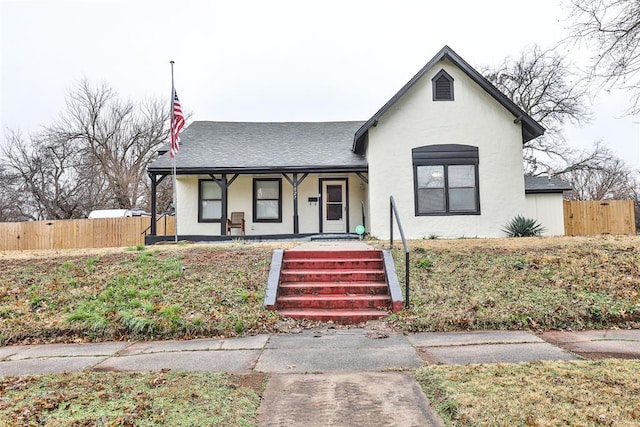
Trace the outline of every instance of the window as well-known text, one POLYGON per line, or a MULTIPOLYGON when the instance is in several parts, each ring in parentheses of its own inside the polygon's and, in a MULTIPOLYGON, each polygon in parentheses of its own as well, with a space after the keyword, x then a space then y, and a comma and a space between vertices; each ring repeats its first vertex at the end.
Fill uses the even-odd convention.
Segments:
POLYGON ((480 209, 478 183, 478 147, 451 144, 420 147, 412 150, 414 169, 415 215, 449 215, 480 214, 480 209))
POLYGON ((222 213, 222 191, 220 186, 215 180, 199 180, 199 199, 198 222, 220 222, 222 213))
POLYGON ((454 89, 453 82, 454 80, 446 71, 441 70, 432 80, 433 101, 454 101, 454 89))
POLYGON ((326 185, 326 220, 342 220, 343 216, 343 202, 342 198, 343 192, 343 187, 340 183, 339 185, 326 185))
POLYGON ((254 179, 253 184, 253 222, 282 222, 282 201, 281 194, 282 180, 278 178, 266 178, 262 179, 254 179))

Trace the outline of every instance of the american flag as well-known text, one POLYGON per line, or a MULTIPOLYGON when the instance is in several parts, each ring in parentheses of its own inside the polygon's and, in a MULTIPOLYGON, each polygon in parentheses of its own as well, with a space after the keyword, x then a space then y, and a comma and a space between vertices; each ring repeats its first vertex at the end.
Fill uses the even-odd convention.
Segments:
POLYGON ((173 115, 171 123, 171 127, 170 131, 171 135, 170 156, 174 158, 179 150, 179 133, 184 126, 185 122, 180 103, 178 97, 177 93, 174 89, 173 98, 173 115))

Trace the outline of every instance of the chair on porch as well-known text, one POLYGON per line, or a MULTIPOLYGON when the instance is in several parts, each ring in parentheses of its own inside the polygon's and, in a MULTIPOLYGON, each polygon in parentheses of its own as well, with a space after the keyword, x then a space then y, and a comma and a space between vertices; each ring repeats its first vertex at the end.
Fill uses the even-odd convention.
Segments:
POLYGON ((232 212, 230 216, 227 220, 226 231, 228 236, 231 234, 231 230, 235 228, 240 230, 240 235, 245 235, 245 225, 244 212, 232 212))

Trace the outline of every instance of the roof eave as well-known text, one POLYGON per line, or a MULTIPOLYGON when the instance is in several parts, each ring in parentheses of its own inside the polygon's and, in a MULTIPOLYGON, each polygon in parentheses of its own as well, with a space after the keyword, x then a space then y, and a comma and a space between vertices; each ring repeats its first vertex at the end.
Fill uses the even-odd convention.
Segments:
POLYGON ((557 188, 555 189, 525 189, 525 194, 547 194, 562 193, 574 190, 571 188, 557 188))
MULTIPOLYGON (((280 173, 309 173, 356 172, 368 172, 368 165, 362 165, 326 166, 319 165, 315 166, 288 166, 258 167, 176 167, 176 174, 188 175, 211 174, 218 174, 222 173, 231 174, 257 174, 280 173)), ((153 168, 149 167, 148 172, 154 174, 163 174, 172 173, 172 169, 168 167, 159 167, 153 168)))

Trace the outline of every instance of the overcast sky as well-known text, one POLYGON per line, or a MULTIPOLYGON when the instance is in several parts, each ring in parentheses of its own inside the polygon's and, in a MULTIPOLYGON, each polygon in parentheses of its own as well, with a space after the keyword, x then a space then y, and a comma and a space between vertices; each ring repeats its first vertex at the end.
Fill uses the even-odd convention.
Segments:
MULTIPOLYGON (((169 60, 175 60, 175 82, 183 108, 193 114, 191 120, 263 121, 367 120, 413 76, 442 47, 447 44, 477 69, 496 65, 534 43, 549 47, 566 35, 566 11, 559 0, 482 0, 412 1, 340 0, 306 1, 128 0, 0 0, 1 56, 0 121, 3 131, 8 128, 28 134, 55 120, 64 107, 65 93, 83 76, 94 82, 105 82, 127 99, 163 97, 169 102, 171 83, 169 60)), ((624 93, 600 93, 594 101, 596 117, 592 124, 580 129, 567 129, 567 135, 574 146, 582 149, 601 139, 634 168, 640 165, 640 118, 622 116, 630 98, 624 93)))

